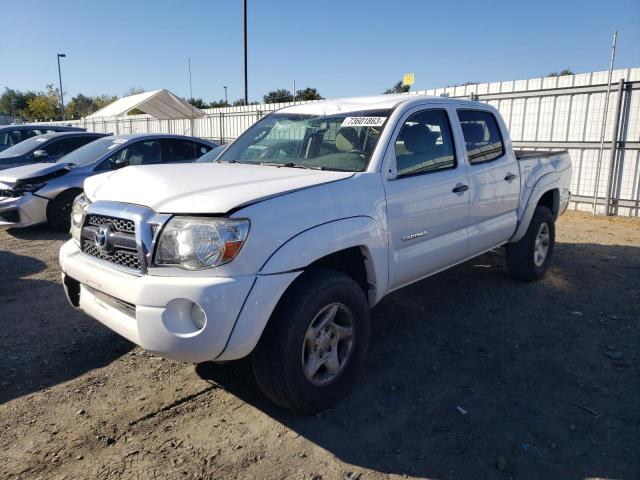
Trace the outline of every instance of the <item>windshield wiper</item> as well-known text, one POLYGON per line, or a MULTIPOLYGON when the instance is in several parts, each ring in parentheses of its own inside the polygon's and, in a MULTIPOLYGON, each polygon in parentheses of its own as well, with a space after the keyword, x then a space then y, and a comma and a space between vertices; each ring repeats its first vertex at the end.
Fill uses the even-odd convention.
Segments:
POLYGON ((323 166, 312 166, 299 163, 291 162, 277 163, 279 162, 261 162, 260 165, 271 166, 283 167, 292 168, 299 168, 317 170, 324 170, 323 166))
POLYGON ((239 163, 235 160, 214 160, 214 163, 239 163))

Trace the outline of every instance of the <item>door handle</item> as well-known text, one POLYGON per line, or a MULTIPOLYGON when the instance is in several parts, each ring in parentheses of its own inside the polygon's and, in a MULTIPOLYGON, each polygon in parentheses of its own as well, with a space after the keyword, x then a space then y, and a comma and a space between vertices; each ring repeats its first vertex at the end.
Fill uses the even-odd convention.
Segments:
POLYGON ((469 186, 468 185, 458 184, 452 190, 453 193, 459 193, 467 191, 469 188, 469 186))
POLYGON ((508 182, 509 182, 513 181, 516 177, 516 175, 512 173, 510 173, 503 179, 508 182))

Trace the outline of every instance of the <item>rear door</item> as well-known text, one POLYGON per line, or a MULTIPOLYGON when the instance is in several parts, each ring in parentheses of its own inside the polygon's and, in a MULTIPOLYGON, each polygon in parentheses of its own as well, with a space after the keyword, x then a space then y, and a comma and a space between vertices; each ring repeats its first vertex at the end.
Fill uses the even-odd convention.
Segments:
POLYGON ((451 125, 451 117, 455 118, 455 112, 444 106, 427 108, 419 107, 411 109, 403 118, 393 140, 394 150, 390 165, 395 165, 397 173, 394 179, 385 179, 390 248, 389 271, 389 290, 395 289, 438 271, 465 258, 468 247, 467 227, 469 208, 469 181, 467 167, 464 161, 464 147, 455 143, 451 125))
POLYGON ((470 255, 478 254, 505 243, 512 235, 516 229, 519 192, 519 172, 518 165, 510 145, 506 145, 500 129, 505 127, 490 110, 464 108, 456 110, 465 142, 467 159, 469 164, 470 186, 469 243, 470 255))

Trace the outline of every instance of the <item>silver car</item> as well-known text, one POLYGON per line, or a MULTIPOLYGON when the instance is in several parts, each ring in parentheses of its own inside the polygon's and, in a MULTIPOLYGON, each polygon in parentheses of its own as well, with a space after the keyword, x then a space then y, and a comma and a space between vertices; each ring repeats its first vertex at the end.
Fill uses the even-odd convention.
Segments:
POLYGON ((44 163, 28 165, 0 171, 0 226, 17 227, 24 227, 48 222, 51 227, 59 231, 68 231, 72 201, 82 192, 84 180, 90 176, 129 166, 165 163, 192 162, 219 145, 207 140, 183 136, 156 134, 136 134, 111 136, 98 139, 66 155, 54 163, 44 163))

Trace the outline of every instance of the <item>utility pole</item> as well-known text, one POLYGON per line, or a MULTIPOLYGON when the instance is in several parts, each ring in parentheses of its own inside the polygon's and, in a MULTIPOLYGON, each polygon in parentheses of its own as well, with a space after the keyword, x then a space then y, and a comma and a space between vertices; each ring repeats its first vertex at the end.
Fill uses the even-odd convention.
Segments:
POLYGON ((243 25, 244 47, 244 101, 245 105, 248 105, 248 80, 247 57, 247 0, 243 0, 243 25))
POLYGON ((225 104, 229 105, 228 104, 227 90, 227 86, 222 87, 224 88, 225 94, 225 104))
POLYGON ((61 75, 60 58, 65 58, 66 54, 62 53, 58 53, 57 56, 58 68, 59 74, 60 92, 61 106, 61 110, 62 120, 65 120, 64 104, 63 95, 63 91, 61 75))

